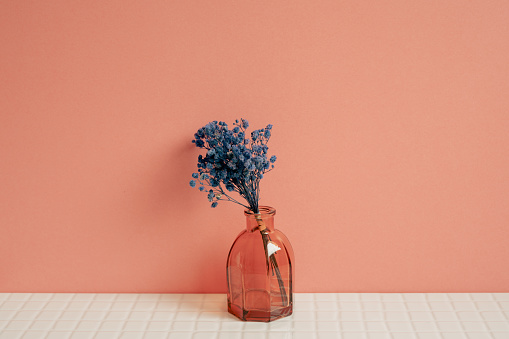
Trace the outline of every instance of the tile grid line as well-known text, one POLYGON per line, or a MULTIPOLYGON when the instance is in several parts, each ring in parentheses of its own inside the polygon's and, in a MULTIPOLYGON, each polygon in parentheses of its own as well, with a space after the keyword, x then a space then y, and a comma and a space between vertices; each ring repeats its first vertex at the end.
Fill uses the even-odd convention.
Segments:
MULTIPOLYGON (((469 293, 467 293, 469 301, 473 303, 476 307, 477 313, 479 314, 479 318, 483 319, 482 318, 480 309, 477 308, 477 305, 475 300, 473 300, 472 295, 469 293)), ((487 324, 483 323, 483 326, 485 326, 489 336, 490 336, 491 339, 494 339, 494 337, 490 330, 486 325, 487 324)), ((460 321, 460 327, 461 325, 463 329, 464 327, 463 322, 460 321)), ((456 310, 455 311, 456 313, 456 310)))
MULTIPOLYGON (((408 320, 412 329, 413 333, 418 333, 415 326, 414 321, 413 322, 410 315, 410 311, 406 301, 402 295, 400 295, 402 301, 405 309, 407 312, 408 316, 408 320)), ((388 332, 390 333, 391 338, 394 338, 393 333, 392 331, 388 332)), ((444 337, 440 334, 439 333, 440 338, 442 338, 444 337)), ((433 314, 432 312, 429 313, 433 314)), ((429 306, 428 307, 429 309, 429 306)))
MULTIPOLYGON (((113 306, 118 299, 119 294, 114 294, 113 300, 110 301, 110 306, 109 304, 108 310, 105 310, 106 313, 111 312, 113 306)), ((100 330, 102 324, 106 321, 106 317, 104 317, 100 322, 98 329, 94 332, 93 337, 94 338, 98 338, 96 337, 100 334, 98 333, 104 332, 100 330)), ((118 334, 113 338, 110 339, 115 339, 119 337, 120 333, 116 333, 118 334)), ((86 315, 86 312, 85 313, 86 315)))
POLYGON ((121 336, 126 332, 126 327, 128 323, 129 322, 134 309, 136 306, 136 304, 140 296, 140 294, 136 294, 136 296, 134 299, 133 304, 130 308, 126 319, 120 331, 119 330, 119 334, 117 337, 121 336))
MULTIPOLYGON (((46 300, 40 310, 37 310, 37 313, 29 323, 26 328, 25 331, 30 329, 30 328, 37 320, 37 318, 42 311, 44 310, 46 305, 50 302, 51 298, 50 296, 48 299, 49 300, 46 300)), ((17 314, 23 310, 23 307, 16 309, 16 312, 13 312, 13 314, 12 318, 9 322, 9 323, 14 320, 15 320, 17 314)), ((25 301, 24 299, 23 306, 26 305, 27 301, 30 301, 32 295, 31 293, 25 301)), ((46 334, 45 337, 47 336, 46 334)))

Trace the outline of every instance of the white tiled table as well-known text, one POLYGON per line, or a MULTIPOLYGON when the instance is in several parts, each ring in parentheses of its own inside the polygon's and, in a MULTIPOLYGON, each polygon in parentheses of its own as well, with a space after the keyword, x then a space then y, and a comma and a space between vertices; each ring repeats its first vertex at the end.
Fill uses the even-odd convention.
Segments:
POLYGON ((435 338, 450 339, 509 339, 509 293, 433 294, 397 294, 359 293, 295 294, 293 316, 268 323, 241 322, 226 312, 226 298, 224 294, 5 294, 0 294, 0 338, 17 339, 60 339, 64 338, 81 339, 129 339, 133 338, 154 339, 221 339, 225 338, 268 339, 290 338, 295 339, 326 339, 331 338, 354 339, 360 338, 367 339, 431 339, 435 338))

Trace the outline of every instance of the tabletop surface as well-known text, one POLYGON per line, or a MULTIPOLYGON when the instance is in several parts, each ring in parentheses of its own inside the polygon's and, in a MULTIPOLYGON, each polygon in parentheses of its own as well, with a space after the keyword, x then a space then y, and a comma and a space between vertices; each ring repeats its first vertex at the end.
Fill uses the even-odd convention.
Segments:
POLYGON ((226 312, 226 296, 222 294, 108 294, 16 293, 2 293, 0 297, 0 338, 47 339, 202 339, 264 339, 290 338, 295 339, 327 339, 331 338, 354 339, 432 339, 436 338, 447 339, 509 339, 509 293, 294 293, 294 312, 292 316, 269 323, 243 322, 226 312))

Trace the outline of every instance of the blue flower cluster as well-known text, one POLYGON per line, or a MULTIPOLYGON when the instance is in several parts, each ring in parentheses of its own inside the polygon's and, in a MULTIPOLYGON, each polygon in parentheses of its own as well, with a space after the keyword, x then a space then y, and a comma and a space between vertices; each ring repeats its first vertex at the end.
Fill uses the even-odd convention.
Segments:
POLYGON ((198 155, 198 172, 192 174, 191 187, 195 187, 199 183, 199 190, 207 192, 207 197, 213 208, 217 206, 219 200, 230 201, 241 205, 258 214, 259 191, 259 183, 264 174, 275 168, 273 164, 276 160, 276 156, 267 157, 268 148, 267 144, 271 136, 272 125, 251 132, 250 138, 246 137, 246 131, 249 126, 247 119, 235 120, 231 131, 225 122, 214 121, 201 128, 195 133, 193 143, 198 147, 207 150, 206 155, 198 155), (247 206, 231 197, 227 192, 235 192, 246 200, 247 206), (207 191, 205 185, 209 187, 207 191))

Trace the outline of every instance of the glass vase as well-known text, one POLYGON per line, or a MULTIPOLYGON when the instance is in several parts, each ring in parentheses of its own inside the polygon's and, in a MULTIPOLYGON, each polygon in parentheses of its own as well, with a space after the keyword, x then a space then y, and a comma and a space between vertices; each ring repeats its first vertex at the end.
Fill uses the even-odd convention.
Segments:
POLYGON ((228 311, 243 321, 253 321, 268 322, 291 315, 293 311, 293 285, 292 287, 294 257, 290 243, 284 234, 278 230, 274 229, 274 221, 275 209, 271 207, 261 206, 258 215, 249 210, 244 211, 246 218, 246 229, 241 232, 233 243, 227 259, 228 311))

